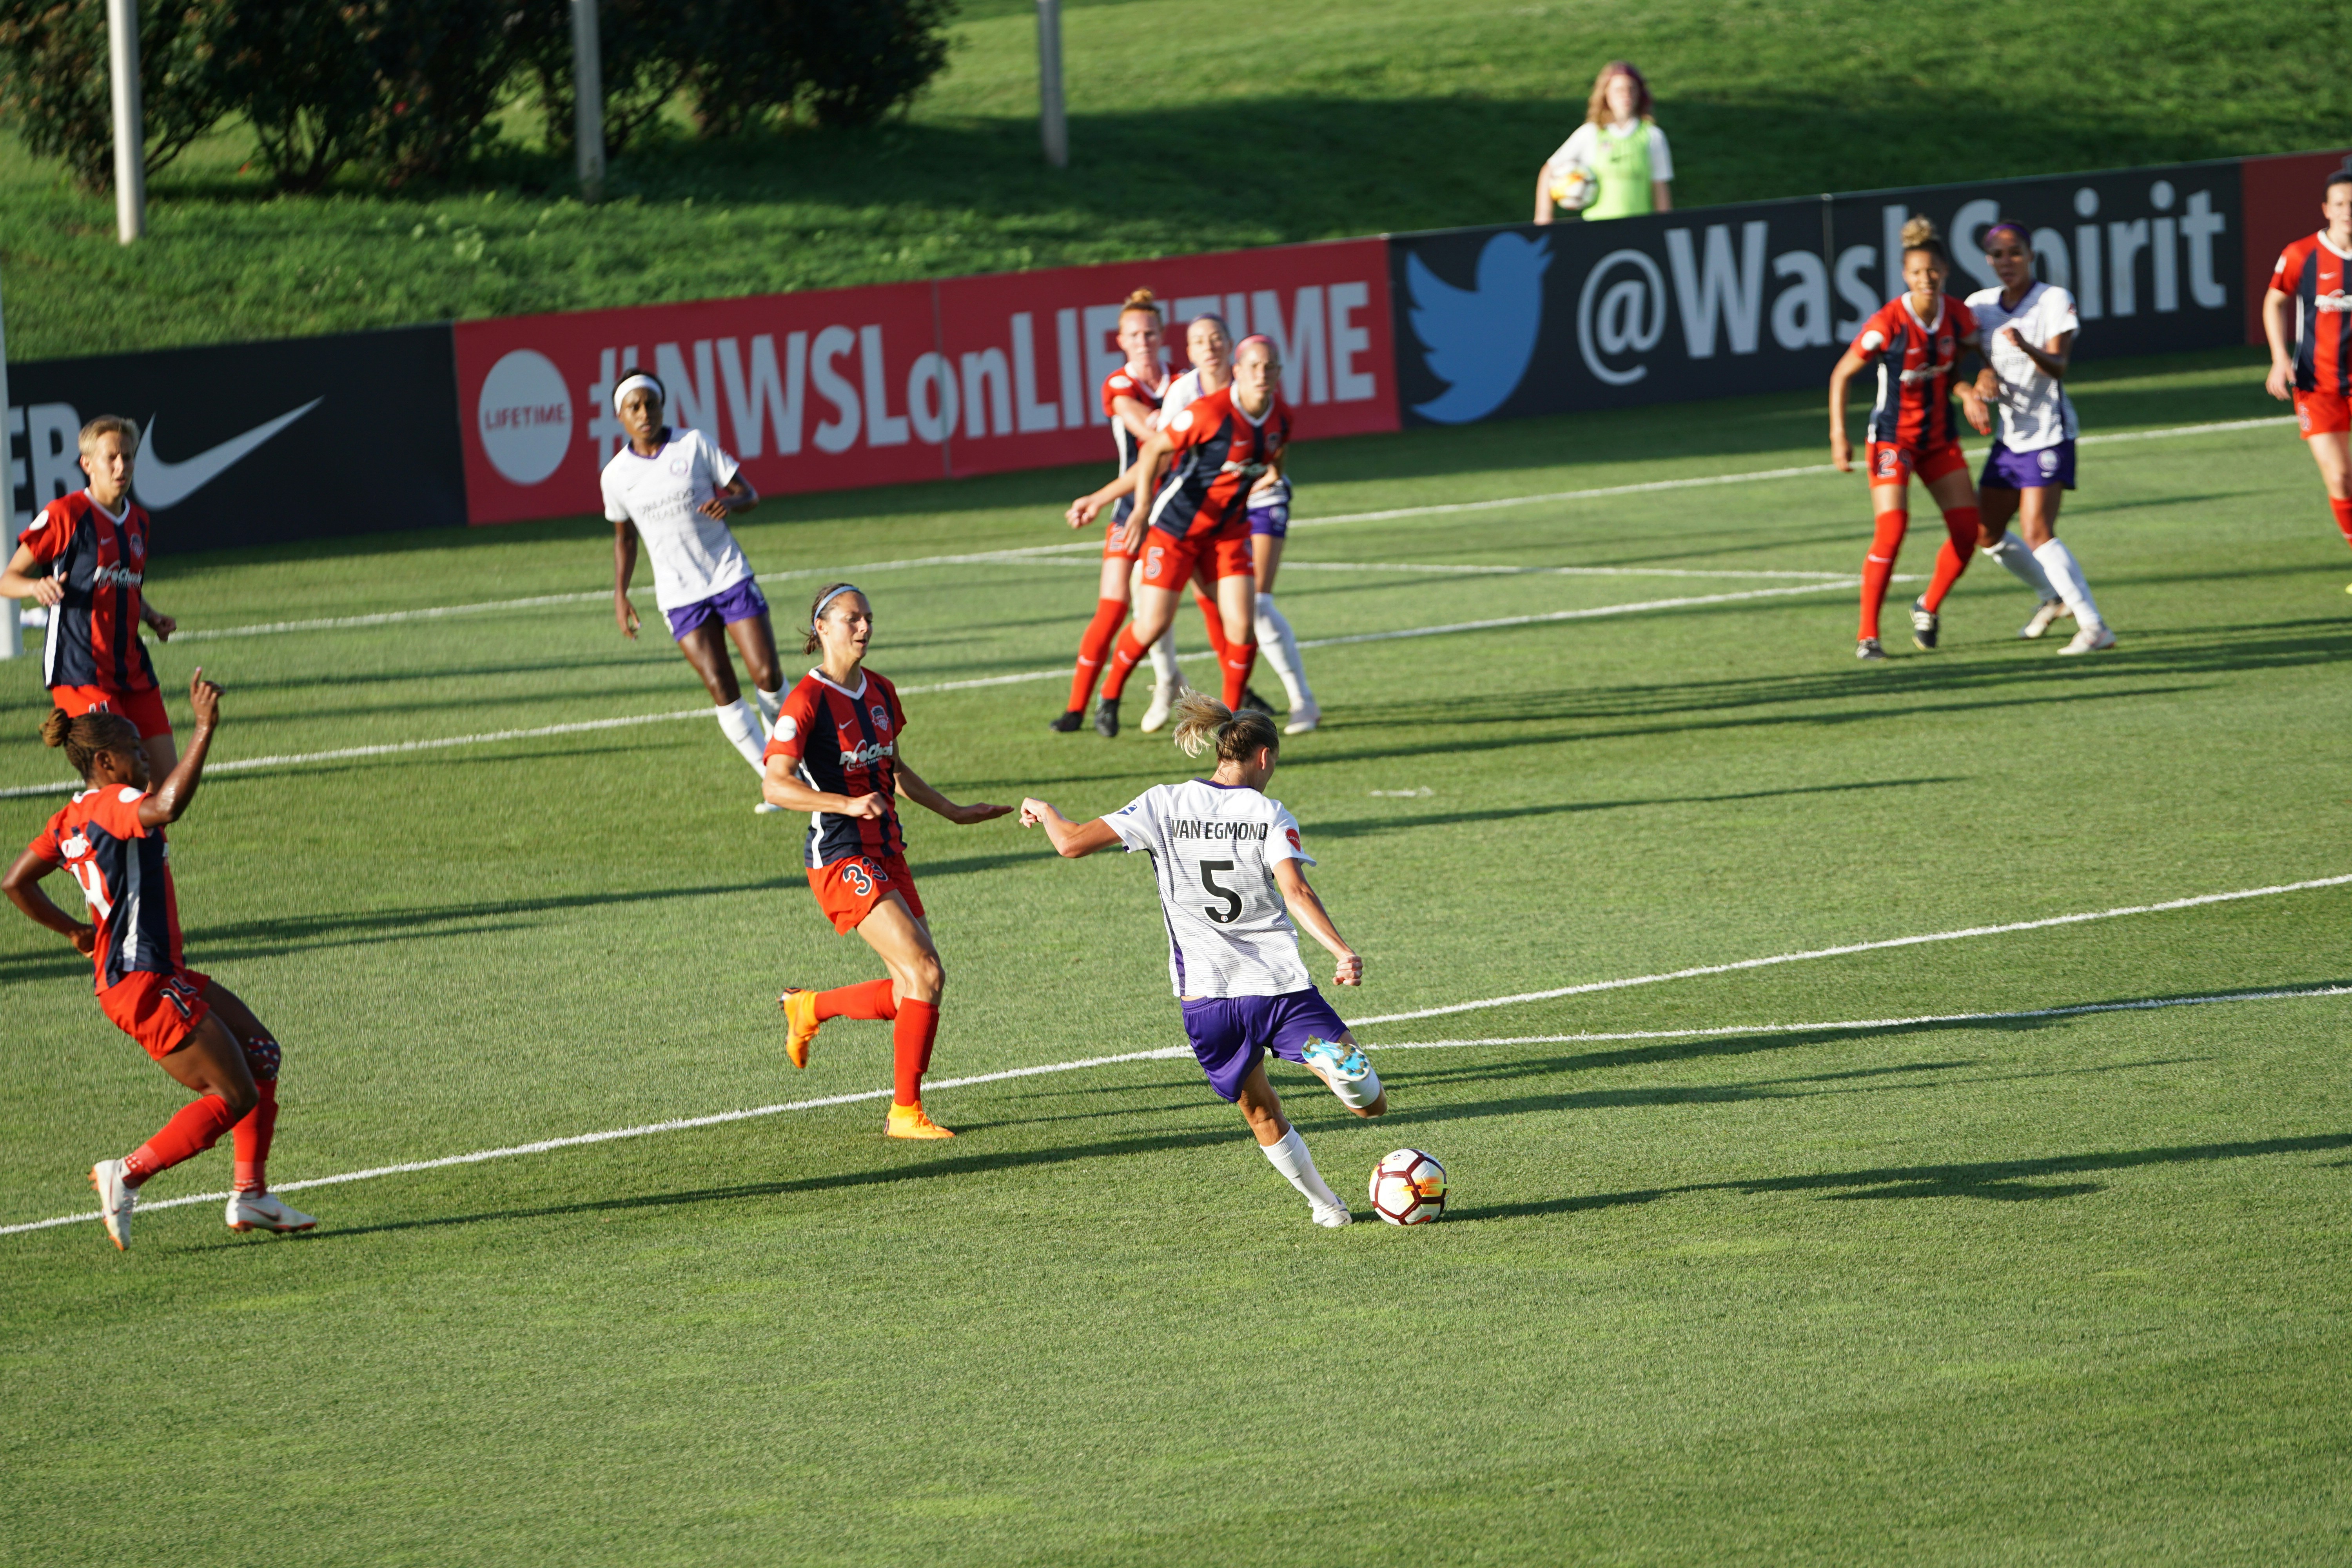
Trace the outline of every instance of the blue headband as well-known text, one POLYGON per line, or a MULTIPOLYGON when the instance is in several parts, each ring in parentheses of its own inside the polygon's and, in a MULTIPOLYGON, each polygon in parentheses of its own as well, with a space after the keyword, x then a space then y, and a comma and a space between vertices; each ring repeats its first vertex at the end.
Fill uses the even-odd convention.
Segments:
POLYGON ((836 598, 846 593, 859 593, 862 596, 862 591, 852 584, 845 584, 834 589, 820 599, 812 616, 811 633, 814 633, 816 623, 821 621, 825 609, 836 598))

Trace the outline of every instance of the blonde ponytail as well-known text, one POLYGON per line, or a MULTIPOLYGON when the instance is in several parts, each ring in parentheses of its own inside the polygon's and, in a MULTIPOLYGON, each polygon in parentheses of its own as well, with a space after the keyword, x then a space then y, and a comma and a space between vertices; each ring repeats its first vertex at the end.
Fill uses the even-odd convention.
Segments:
POLYGON ((1175 721, 1173 742, 1189 755, 1199 756, 1204 749, 1212 749, 1220 761, 1244 762, 1264 748, 1280 749, 1280 734, 1269 716, 1251 709, 1235 713, 1215 700, 1196 691, 1188 691, 1178 698, 1171 709, 1175 721))

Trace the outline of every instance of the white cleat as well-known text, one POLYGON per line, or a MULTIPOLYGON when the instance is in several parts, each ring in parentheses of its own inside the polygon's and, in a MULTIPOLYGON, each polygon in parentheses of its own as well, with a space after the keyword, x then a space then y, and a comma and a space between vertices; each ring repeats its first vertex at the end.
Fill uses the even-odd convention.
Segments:
POLYGON ((317 1225, 315 1218, 288 1206, 274 1194, 237 1193, 231 1195, 226 1204, 225 1221, 230 1230, 240 1232, 262 1230, 282 1233, 310 1230, 317 1225))
POLYGON ((754 809, 756 815, 780 814, 785 809, 771 802, 761 800, 756 804, 754 809))
POLYGON ((1319 724, 1322 714, 1318 704, 1311 700, 1291 710, 1285 730, 1286 734, 1297 735, 1313 731, 1319 724))
POLYGON ((1326 1228, 1339 1228, 1351 1224, 1351 1215, 1344 1205, 1328 1207, 1315 1205, 1312 1210, 1312 1219, 1317 1226, 1326 1228))
POLYGON ((101 1219, 107 1234, 120 1250, 127 1250, 130 1239, 131 1223, 136 1202, 136 1189, 127 1183, 124 1162, 120 1159, 102 1161, 94 1165, 89 1173, 90 1184, 99 1195, 101 1219))
POLYGON ((1139 728, 1143 733, 1153 733, 1164 728, 1170 717, 1173 700, 1186 689, 1181 682, 1171 685, 1154 684, 1152 698, 1142 717, 1139 728))
POLYGON ((2114 633, 2103 624, 2095 624, 2078 630, 2071 641, 2058 652, 2061 656, 2078 655, 2112 648, 2117 643, 2114 633))
POLYGON ((2019 633, 2020 638, 2031 640, 2042 637, 2057 620, 2073 615, 2062 599, 2042 601, 2032 616, 2019 633))

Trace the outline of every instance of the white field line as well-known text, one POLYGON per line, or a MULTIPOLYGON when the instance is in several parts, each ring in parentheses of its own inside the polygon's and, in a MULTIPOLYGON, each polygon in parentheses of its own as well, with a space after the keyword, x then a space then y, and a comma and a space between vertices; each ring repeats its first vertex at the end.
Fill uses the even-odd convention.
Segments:
MULTIPOLYGON (((714 710, 703 707, 681 710, 555 724, 457 736, 340 748, 307 753, 285 753, 207 763, 207 773, 217 773, 551 737, 708 717, 714 710)), ((1300 641, 1300 648, 1315 648, 1447 635, 1763 598, 1853 586, 1856 580, 1850 576, 1820 583, 1712 595, 1688 596, 1300 641)), ((997 676, 900 686, 901 696, 980 689, 1003 685, 1069 679, 1069 666, 997 676)), ((0 788, 0 800, 69 794, 82 786, 75 780, 0 788)), ((1196 660, 1213 656, 1201 650, 1180 658, 1196 660)))
POLYGON ((1641 976, 1601 981, 1417 1010, 1352 1019, 1351 1027, 1419 1019, 1780 965, 1878 951, 2053 928, 2352 884, 2352 874, 2047 918, 1888 939, 1687 968, 1641 976))
MULTIPOLYGON (((1517 506, 1711 487, 1835 472, 1830 465, 1820 464, 1487 500, 1294 519, 1291 527, 1297 528, 1505 509, 1517 506)), ((187 642, 320 630, 359 628, 486 613, 608 600, 609 590, 603 589, 362 615, 186 631, 176 635, 174 641, 187 642)), ((756 574, 764 583, 827 576, 854 580, 856 575, 929 566, 1036 561, 1097 551, 1100 544, 1091 540, 1058 544, 910 558, 831 568, 792 569, 756 574)), ((2293 424, 2289 416, 2080 437, 2077 445, 2160 439, 2293 424)), ((1551 569, 1605 574, 1614 569, 1551 569)), ((1795 574, 1757 572, 1722 575, 1766 576, 1795 574)), ((1632 568, 1615 574, 1636 574, 1632 568)))
MULTIPOLYGON (((1981 1012, 1813 1023, 1745 1025, 1687 1029, 1438 1040, 1379 1046, 1381 1051, 1565 1043, 1677 1039, 1829 1031, 1861 1031, 1955 1023, 1990 1023, 2224 1004, 2352 995, 2352 987, 2330 986, 2189 997, 2157 998, 2001 1012, 1981 1012)), ((879 1089, 552 1139, 276 1184, 271 1190, 285 1193, 470 1164, 882 1099, 894 1091, 879 1089)), ((1192 1054, 1189 1045, 1170 1047, 932 1081, 925 1087, 930 1092, 1139 1061, 1183 1059, 1192 1054)), ((96 1212, 88 1212, 0 1226, 0 1237, 95 1221, 96 1212)), ((216 1192, 142 1203, 138 1213, 227 1201, 229 1193, 216 1192)))

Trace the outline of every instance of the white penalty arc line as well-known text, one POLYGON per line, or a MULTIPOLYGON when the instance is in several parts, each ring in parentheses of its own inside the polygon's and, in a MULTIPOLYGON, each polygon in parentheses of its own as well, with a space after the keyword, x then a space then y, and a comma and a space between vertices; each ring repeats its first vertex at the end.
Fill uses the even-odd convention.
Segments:
MULTIPOLYGON (((305 753, 287 753, 210 763, 206 772, 217 773, 407 753, 584 733, 709 717, 716 710, 705 708, 546 725, 466 735, 346 747, 305 753)), ((1417 638, 1758 599, 1852 586, 1858 580, 1847 575, 1832 581, 1715 595, 1693 595, 1301 641, 1302 649, 1417 638)), ((1070 678, 1069 666, 997 676, 900 686, 902 697, 1070 678)), ((77 780, 0 788, 0 800, 39 797, 72 793, 83 787, 77 780)), ((1179 657, 1194 660, 1214 657, 1202 651, 1179 657)))
MULTIPOLYGON (((1625 1042, 1819 1032, 1853 1032, 1950 1024, 1997 1023, 2238 1003, 2352 996, 2352 986, 2326 986, 2187 997, 2155 998, 2000 1012, 1979 1012, 1797 1024, 1765 1024, 1681 1029, 1436 1040, 1378 1046, 1381 1051, 1570 1043, 1625 1042)), ((552 1139, 279 1184, 270 1190, 286 1193, 479 1163, 885 1099, 894 1091, 879 1089, 552 1139)), ((1148 1060, 1179 1060, 1192 1055, 1190 1046, 1175 1046, 932 1081, 925 1086, 931 1092, 1148 1060)), ((0 1237, 97 1221, 94 1211, 0 1226, 0 1237)), ((231 1194, 216 1192, 142 1203, 137 1213, 226 1202, 231 1194)))
MULTIPOLYGON (((1512 507, 1713 487, 1836 472, 1831 464, 1816 464, 1714 476, 1692 477, 1464 502, 1436 504, 1293 519, 1290 527, 1299 528, 1507 509, 1512 507)), ((189 642, 323 630, 352 629, 504 611, 589 603, 610 598, 609 590, 592 590, 448 605, 181 632, 173 640, 189 642)), ((1098 542, 1085 542, 909 558, 830 568, 789 569, 756 574, 756 581, 765 583, 828 576, 839 579, 881 572, 945 565, 1037 562, 1098 550, 1098 542)), ((2077 437, 2077 445, 2164 439, 2294 424, 2293 416, 2271 416, 2077 437)), ((1634 569, 1582 568, 1552 570, 1595 574, 1634 574, 1634 569)), ((1794 574, 1759 572, 1736 575, 1762 576, 1794 574)))
POLYGON ((2244 889, 2195 896, 2158 902, 1862 942, 1567 986, 1469 1002, 1352 1019, 1351 1028, 1421 1019, 1799 963, 1872 952, 2040 930, 2343 886, 2352 883, 2351 874, 2244 889))

